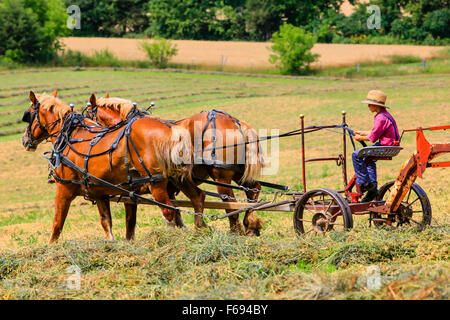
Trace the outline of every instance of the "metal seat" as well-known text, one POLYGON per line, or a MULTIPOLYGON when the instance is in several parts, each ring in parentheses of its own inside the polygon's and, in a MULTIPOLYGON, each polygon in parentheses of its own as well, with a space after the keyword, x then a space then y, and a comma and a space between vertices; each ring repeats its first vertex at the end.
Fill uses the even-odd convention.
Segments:
POLYGON ((391 159, 393 157, 397 156, 399 153, 403 148, 399 146, 368 146, 370 147, 365 147, 359 150, 357 157, 360 158, 365 158, 369 157, 375 160, 391 159))

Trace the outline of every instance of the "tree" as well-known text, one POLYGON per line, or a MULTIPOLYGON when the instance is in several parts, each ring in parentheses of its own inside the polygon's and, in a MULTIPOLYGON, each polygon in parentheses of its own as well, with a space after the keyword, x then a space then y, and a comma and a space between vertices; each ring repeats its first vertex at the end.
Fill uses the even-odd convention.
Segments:
POLYGON ((275 53, 270 55, 269 62, 275 64, 280 71, 284 74, 301 74, 307 72, 311 63, 315 61, 318 57, 317 53, 312 55, 311 50, 315 43, 315 37, 302 27, 296 27, 289 24, 283 24, 280 28, 279 32, 274 33, 271 40, 273 44, 270 49, 275 53))
POLYGON ((72 34, 76 36, 82 36, 121 37, 129 33, 142 33, 149 27, 148 6, 148 0, 77 0, 75 4, 73 0, 65 0, 66 7, 74 4, 79 5, 81 12, 81 30, 73 30, 72 34))
POLYGON ((66 29, 65 27, 67 16, 60 0, 5 0, 0 3, 0 37, 0 55, 4 55, 14 61, 22 63, 29 62, 43 62, 48 61, 54 57, 59 47, 58 37, 66 34, 66 29))
POLYGON ((217 18, 218 10, 224 7, 223 1, 207 0, 200 1, 194 0, 150 0, 149 5, 150 18, 151 22, 150 26, 146 33, 151 37, 158 37, 178 39, 211 40, 215 40, 220 39, 221 28, 217 18))
POLYGON ((251 40, 266 41, 270 39, 274 31, 278 30, 281 23, 283 15, 279 7, 276 6, 276 1, 256 0, 248 0, 245 9, 245 22, 247 31, 251 40))
POLYGON ((423 28, 430 33, 435 37, 445 38, 450 36, 450 8, 444 8, 442 9, 433 11, 429 13, 424 17, 423 28))

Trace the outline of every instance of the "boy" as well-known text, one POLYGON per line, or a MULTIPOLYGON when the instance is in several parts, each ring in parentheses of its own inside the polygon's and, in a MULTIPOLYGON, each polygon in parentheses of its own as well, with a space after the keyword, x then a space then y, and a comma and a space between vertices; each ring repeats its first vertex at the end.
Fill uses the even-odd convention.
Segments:
MULTIPOLYGON (((360 141, 370 141, 376 146, 387 146, 398 145, 399 141, 399 134, 397 125, 391 114, 386 110, 387 106, 385 104, 387 98, 386 94, 378 90, 373 90, 368 93, 367 99, 361 103, 368 104, 369 111, 376 113, 374 119, 374 127, 370 132, 366 131, 355 131, 355 140, 360 141)), ((367 193, 361 202, 369 202, 375 199, 377 195, 377 182, 376 163, 372 162, 368 165, 366 165, 365 159, 357 157, 359 149, 352 154, 352 158, 358 184, 359 184, 363 193, 367 192, 367 193)))

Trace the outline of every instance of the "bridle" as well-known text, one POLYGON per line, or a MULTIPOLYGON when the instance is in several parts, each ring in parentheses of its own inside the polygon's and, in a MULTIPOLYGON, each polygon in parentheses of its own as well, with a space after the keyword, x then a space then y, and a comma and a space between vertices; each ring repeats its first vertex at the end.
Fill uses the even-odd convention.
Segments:
POLYGON ((92 105, 91 103, 87 103, 86 107, 83 109, 81 114, 87 118, 88 118, 98 123, 99 123, 97 115, 98 105, 96 105, 92 107, 92 105))
POLYGON ((25 111, 23 116, 22 121, 28 123, 27 130, 29 137, 31 141, 36 142, 40 142, 53 136, 55 136, 59 134, 59 132, 54 133, 50 135, 48 130, 55 126, 61 119, 58 119, 45 125, 42 124, 40 119, 39 112, 40 105, 41 105, 39 101, 37 101, 35 106, 32 102, 30 106, 33 110, 33 112, 31 112, 27 110, 25 111), (36 127, 32 130, 32 126, 35 120, 36 119, 38 127, 43 131, 47 133, 48 136, 44 136, 43 138, 37 139, 33 141, 32 136, 32 132, 36 127))
POLYGON ((32 102, 30 107, 33 109, 33 113, 27 110, 25 111, 23 116, 22 121, 28 123, 27 131, 31 133, 31 127, 36 117, 39 128, 42 130, 45 130, 45 126, 43 126, 40 120, 39 114, 40 102, 38 101, 37 100, 36 107, 32 102))

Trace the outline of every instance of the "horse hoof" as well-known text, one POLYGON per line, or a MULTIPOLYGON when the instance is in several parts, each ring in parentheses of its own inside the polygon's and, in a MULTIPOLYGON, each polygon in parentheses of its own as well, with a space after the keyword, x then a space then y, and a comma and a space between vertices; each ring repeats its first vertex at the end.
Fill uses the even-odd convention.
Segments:
POLYGON ((176 225, 174 222, 170 222, 166 221, 166 229, 175 229, 176 225))
POLYGON ((253 237, 259 237, 260 235, 260 231, 258 230, 249 230, 246 232, 246 236, 253 237))

